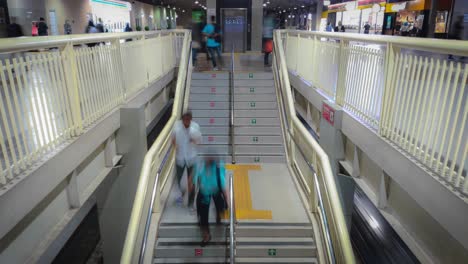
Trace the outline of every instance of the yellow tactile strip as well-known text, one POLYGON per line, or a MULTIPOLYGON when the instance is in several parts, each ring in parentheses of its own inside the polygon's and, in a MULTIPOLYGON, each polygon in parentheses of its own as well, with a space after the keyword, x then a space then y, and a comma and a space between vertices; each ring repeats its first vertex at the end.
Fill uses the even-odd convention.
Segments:
MULTIPOLYGON (((252 205, 252 199, 249 178, 249 170, 261 170, 261 165, 246 165, 242 164, 234 165, 228 164, 225 169, 233 171, 234 177, 234 194, 235 202, 236 218, 239 220, 272 220, 272 212, 269 210, 255 210, 252 205)), ((228 214, 224 215, 227 219, 228 214)))

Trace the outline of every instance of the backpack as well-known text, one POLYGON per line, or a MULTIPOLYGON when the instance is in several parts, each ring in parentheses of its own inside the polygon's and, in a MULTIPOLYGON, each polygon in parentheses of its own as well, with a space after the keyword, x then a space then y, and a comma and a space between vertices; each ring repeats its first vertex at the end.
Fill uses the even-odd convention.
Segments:
POLYGON ((217 43, 221 43, 222 41, 221 34, 221 30, 219 25, 217 24, 213 25, 215 26, 214 34, 215 34, 217 35, 213 38, 217 43))

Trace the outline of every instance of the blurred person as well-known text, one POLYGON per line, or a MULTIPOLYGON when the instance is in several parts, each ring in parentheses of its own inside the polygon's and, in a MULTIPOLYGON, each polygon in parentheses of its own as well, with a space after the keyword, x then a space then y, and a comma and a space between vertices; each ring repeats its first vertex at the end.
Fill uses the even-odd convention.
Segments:
POLYGON ((124 29, 124 32, 132 32, 133 30, 130 26, 129 22, 128 24, 127 22, 126 25, 124 29))
POLYGON ((193 22, 191 26, 192 34, 192 63, 195 68, 196 66, 198 53, 202 47, 203 37, 201 30, 202 32, 203 26, 202 28, 202 23, 197 23, 193 22))
POLYGON ((40 22, 38 24, 38 35, 41 36, 48 36, 48 27, 46 23, 44 18, 42 17, 40 17, 40 22))
POLYGON ((370 26, 369 22, 366 22, 364 26, 364 34, 369 34, 371 26, 370 26))
POLYGON ((72 27, 68 19, 65 21, 64 28, 64 34, 68 35, 72 34, 72 27))
MULTIPOLYGON (((458 17, 457 15, 457 19, 454 24, 452 29, 452 33, 450 34, 450 38, 456 40, 463 40, 464 38, 464 31, 463 16, 459 15, 458 17)), ((451 53, 448 58, 450 59, 454 59, 453 55, 451 53)), ((459 58, 464 61, 465 57, 464 57, 459 58)))
POLYGON ((10 21, 11 23, 7 25, 7 37, 11 38, 14 37, 20 37, 24 36, 22 29, 20 25, 16 23, 16 19, 15 17, 11 17, 10 21))
POLYGON ((103 33, 105 32, 103 22, 102 24, 102 19, 100 18, 98 18, 98 22, 95 27, 96 27, 96 28, 98 32, 99 33, 103 33))
POLYGON ((334 31, 337 32, 345 32, 345 27, 343 26, 341 21, 339 21, 337 26, 335 27, 334 31))
POLYGON ((216 56, 216 54, 220 63, 222 62, 222 58, 220 46, 221 38, 221 31, 220 33, 219 28, 216 24, 216 21, 215 16, 211 16, 211 20, 210 18, 211 23, 207 24, 202 31, 203 35, 207 37, 207 48, 211 58, 213 66, 213 70, 217 71, 218 69, 217 65, 216 56))
POLYGON ((226 172, 224 162, 216 160, 213 155, 199 162, 196 167, 193 179, 193 185, 200 187, 197 196, 197 212, 199 219, 199 223, 203 238, 201 242, 202 247, 206 246, 211 239, 209 224, 209 212, 211 201, 213 199, 216 209, 216 223, 220 225, 222 214, 229 208, 228 201, 227 186, 225 176, 226 172))
POLYGON ((267 14, 264 19, 263 24, 263 32, 264 52, 264 65, 267 66, 269 65, 269 56, 273 50, 273 33, 275 21, 274 22, 274 17, 271 13, 267 13, 267 14))
POLYGON ((329 32, 333 32, 333 28, 331 24, 331 22, 328 22, 327 26, 326 27, 326 31, 329 32))
POLYGON ((186 192, 188 193, 188 206, 191 211, 193 211, 193 205, 195 194, 192 184, 193 171, 193 167, 195 164, 197 156, 197 146, 201 141, 202 136, 199 125, 196 122, 192 121, 192 113, 188 111, 182 115, 182 119, 175 123, 172 133, 172 142, 176 149, 176 178, 181 192, 181 196, 177 198, 176 203, 180 206, 182 206, 184 197, 186 192), (187 170, 187 190, 184 190, 181 185, 181 181, 185 170, 187 170))
POLYGON ((85 33, 99 33, 98 29, 95 26, 92 20, 90 20, 89 19, 88 24, 85 30, 85 33))

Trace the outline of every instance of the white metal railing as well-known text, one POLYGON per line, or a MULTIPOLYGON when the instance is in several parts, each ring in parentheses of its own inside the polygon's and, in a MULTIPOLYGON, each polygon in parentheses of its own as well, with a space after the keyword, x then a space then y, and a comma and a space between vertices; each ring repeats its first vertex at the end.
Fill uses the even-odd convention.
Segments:
POLYGON ((9 39, 0 40, 0 82, 0 188, 4 187, 23 171, 29 168, 46 154, 50 153, 72 138, 80 135, 87 128, 133 95, 176 67, 176 56, 180 56, 180 38, 188 35, 187 31, 176 30, 171 31, 95 34, 9 39))
POLYGON ((287 64, 290 71, 311 83, 313 87, 364 122, 372 129, 426 166, 438 175, 450 186, 453 191, 468 195, 468 180, 465 180, 468 169, 468 128, 467 124, 468 112, 467 98, 468 94, 467 82, 468 72, 468 64, 462 61, 448 60, 448 54, 468 57, 468 41, 413 38, 337 33, 295 31, 281 31, 282 38, 286 45, 285 49, 287 64))
POLYGON ((140 175, 124 246, 121 259, 121 264, 140 263, 152 263, 153 245, 148 244, 148 237, 153 214, 157 214, 161 213, 161 193, 169 179, 175 165, 175 150, 172 146, 171 133, 173 127, 175 123, 181 116, 183 111, 187 109, 190 90, 190 83, 192 67, 191 52, 191 34, 187 30, 182 42, 179 69, 172 112, 171 116, 167 123, 145 156, 140 175))
MULTIPOLYGON (((282 39, 282 31, 275 31, 274 36, 273 70, 279 105, 282 128, 284 132, 288 161, 298 177, 299 182, 301 183, 309 201, 309 209, 320 221, 321 226, 320 231, 325 241, 323 247, 326 259, 320 260, 326 263, 345 263, 350 264, 355 263, 355 260, 337 189, 337 184, 333 175, 328 157, 317 141, 313 138, 301 122, 296 115, 292 93, 287 69, 291 64, 286 65, 286 57, 282 39)), ((290 56, 293 52, 289 51, 290 56)))

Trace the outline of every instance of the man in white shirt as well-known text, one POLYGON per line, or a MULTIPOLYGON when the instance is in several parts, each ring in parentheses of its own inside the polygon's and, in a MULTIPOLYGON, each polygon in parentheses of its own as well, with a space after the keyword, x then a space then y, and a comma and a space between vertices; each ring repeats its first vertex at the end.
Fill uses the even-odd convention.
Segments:
POLYGON ((182 194, 176 201, 177 204, 182 205, 185 192, 181 187, 181 180, 186 167, 187 169, 188 184, 187 185, 189 197, 188 198, 188 204, 189 208, 193 207, 194 198, 195 194, 193 190, 192 175, 192 169, 195 164, 197 156, 197 146, 201 141, 202 136, 199 125, 195 122, 192 121, 192 113, 189 110, 182 115, 182 120, 176 122, 173 129, 173 143, 176 148, 176 175, 178 184, 182 194))

